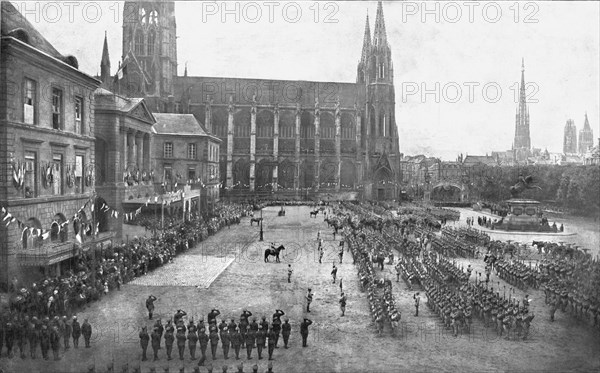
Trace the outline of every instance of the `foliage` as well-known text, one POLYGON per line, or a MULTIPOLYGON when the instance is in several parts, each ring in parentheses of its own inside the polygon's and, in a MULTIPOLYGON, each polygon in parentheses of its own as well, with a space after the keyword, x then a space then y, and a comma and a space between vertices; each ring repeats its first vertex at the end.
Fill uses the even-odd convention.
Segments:
POLYGON ((489 167, 486 171, 470 175, 471 195, 478 195, 480 199, 495 202, 503 201, 510 198, 509 188, 517 182, 520 174, 524 176, 533 175, 534 183, 542 189, 529 189, 523 192, 521 197, 535 199, 545 203, 558 206, 580 215, 600 215, 600 166, 581 166, 549 166, 505 167, 489 167))

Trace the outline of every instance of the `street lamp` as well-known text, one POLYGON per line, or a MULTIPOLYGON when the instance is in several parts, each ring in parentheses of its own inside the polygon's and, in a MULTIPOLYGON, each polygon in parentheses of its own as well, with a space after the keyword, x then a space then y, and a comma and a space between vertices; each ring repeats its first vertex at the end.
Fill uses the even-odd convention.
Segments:
POLYGON ((261 207, 261 213, 260 230, 260 234, 259 241, 263 241, 263 219, 262 221, 263 215, 262 213, 263 211, 261 207))

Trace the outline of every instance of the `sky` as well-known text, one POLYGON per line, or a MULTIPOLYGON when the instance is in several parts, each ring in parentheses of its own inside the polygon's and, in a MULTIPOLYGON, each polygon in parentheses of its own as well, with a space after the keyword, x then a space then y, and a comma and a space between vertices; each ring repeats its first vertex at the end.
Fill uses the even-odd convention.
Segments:
MULTIPOLYGON (((408 155, 423 154, 453 161, 459 154, 481 155, 510 149, 513 143, 522 58, 524 59, 532 146, 554 152, 562 152, 563 130, 567 119, 574 119, 578 131, 582 129, 586 112, 594 133, 595 145, 600 134, 600 71, 600 4, 596 2, 427 2, 396 1, 383 3, 388 42, 391 47, 396 95, 396 122, 399 131, 401 152, 408 155)), ((366 14, 369 13, 371 32, 374 28, 377 3, 369 1, 331 2, 290 2, 268 1, 244 2, 210 2, 176 1, 179 75, 187 62, 189 76, 245 77, 250 78, 356 82, 356 68, 361 53, 366 14)), ((62 54, 72 54, 78 58, 81 70, 93 75, 98 74, 104 35, 106 30, 113 74, 121 58, 123 2, 109 0, 100 2, 12 2, 62 54)))

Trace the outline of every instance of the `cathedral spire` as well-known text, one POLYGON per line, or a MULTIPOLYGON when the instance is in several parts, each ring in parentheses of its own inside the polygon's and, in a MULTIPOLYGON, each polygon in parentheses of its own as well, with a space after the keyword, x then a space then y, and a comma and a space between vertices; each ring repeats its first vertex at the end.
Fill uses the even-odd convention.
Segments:
POLYGON ((105 35, 103 48, 101 60, 100 71, 100 75, 101 81, 106 84, 109 80, 110 76, 110 61, 108 47, 107 37, 107 33, 105 30, 105 35))
POLYGON ((524 73, 524 58, 522 58, 521 75, 521 79, 519 93, 519 102, 516 116, 515 131, 515 136, 513 148, 518 151, 517 156, 517 161, 525 161, 531 148, 529 121, 529 111, 526 102, 526 91, 524 73))
POLYGON ((368 12, 367 12, 365 27, 364 35, 362 52, 361 59, 361 63, 365 63, 367 59, 370 52, 371 44, 371 37, 368 12))
POLYGON ((590 125, 588 120, 587 111, 585 114, 584 126, 584 130, 589 130, 591 131, 590 125))
POLYGON ((375 23, 374 36, 373 43, 375 47, 383 46, 387 46, 387 38, 386 34, 384 18, 383 13, 382 2, 378 0, 376 19, 375 23))

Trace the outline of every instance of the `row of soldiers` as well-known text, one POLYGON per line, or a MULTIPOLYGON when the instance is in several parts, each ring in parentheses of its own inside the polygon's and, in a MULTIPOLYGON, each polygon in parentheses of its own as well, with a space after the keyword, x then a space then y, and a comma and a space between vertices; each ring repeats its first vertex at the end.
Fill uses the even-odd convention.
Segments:
POLYGON ((555 312, 559 309, 563 312, 568 312, 578 319, 588 323, 591 326, 597 328, 600 332, 600 309, 597 303, 593 301, 590 297, 576 290, 569 291, 567 284, 563 284, 555 279, 544 286, 545 298, 545 303, 550 306, 550 320, 555 321, 555 312))
POLYGON ((538 289, 542 278, 542 274, 534 268, 530 266, 528 268, 523 262, 510 261, 500 258, 495 265, 498 276, 510 284, 520 289, 526 290, 529 286, 535 289, 538 289))
MULTIPOLYGON (((171 355, 173 346, 176 342, 179 353, 179 358, 183 361, 186 342, 188 346, 191 360, 196 360, 196 346, 200 345, 201 358, 198 365, 203 365, 207 358, 206 351, 210 344, 213 361, 217 358, 217 351, 220 341, 224 359, 229 359, 230 347, 234 351, 236 359, 239 359, 240 349, 246 348, 247 359, 252 359, 252 349, 257 348, 258 359, 262 359, 263 349, 268 348, 268 358, 272 361, 274 351, 278 346, 280 332, 283 338, 284 348, 288 348, 289 338, 291 334, 291 325, 287 317, 282 323, 281 318, 285 313, 281 310, 277 309, 273 315, 271 325, 264 315, 259 323, 254 316, 249 323, 249 318, 253 314, 249 311, 244 309, 237 324, 232 318, 227 322, 223 318, 218 325, 216 317, 220 315, 219 309, 213 309, 208 315, 208 326, 204 322, 204 318, 200 319, 197 325, 191 319, 186 327, 183 321, 184 311, 178 310, 173 319, 163 326, 160 320, 155 323, 151 335, 144 326, 139 335, 142 349, 142 361, 147 359, 146 351, 150 341, 154 354, 154 361, 159 360, 158 353, 164 332, 164 338, 168 360, 172 359, 171 355)), ((308 319, 304 319, 300 326, 303 339, 303 346, 306 347, 306 340, 308 336, 308 326, 313 322, 308 319)))
POLYGON ((48 360, 50 349, 52 351, 54 360, 60 360, 61 338, 63 347, 65 352, 70 349, 70 342, 72 338, 74 348, 78 348, 80 336, 83 336, 85 341, 85 347, 89 349, 92 332, 92 327, 86 318, 81 326, 74 315, 70 323, 66 316, 60 318, 56 316, 53 318, 45 317, 40 320, 36 317, 29 318, 27 315, 20 317, 15 315, 13 318, 0 317, 0 357, 2 356, 3 346, 6 345, 6 353, 8 358, 12 358, 17 348, 20 356, 23 360, 27 356, 26 351, 28 346, 29 356, 35 360, 38 347, 40 347, 43 359, 48 360))
MULTIPOLYGON (((214 368, 211 362, 207 362, 204 367, 208 373, 213 373, 214 368)), ((245 373, 243 362, 241 362, 236 366, 237 370, 237 373, 245 373)), ((273 363, 269 360, 265 373, 273 373, 273 363)), ((106 373, 114 373, 114 363, 109 363, 106 369, 106 373)), ((129 364, 122 365, 121 373, 130 373, 129 364)), ((88 373, 95 373, 96 369, 94 364, 88 366, 88 373)), ((141 368, 139 365, 133 368, 130 370, 134 373, 141 373, 141 368)), ((254 364, 251 368, 253 373, 257 373, 259 368, 258 364, 254 364)), ((227 373, 229 370, 229 365, 222 365, 222 373, 227 373)), ((201 371, 199 366, 195 366, 193 369, 193 373, 200 373, 201 371)), ((149 373, 156 373, 157 371, 156 367, 149 367, 149 373)), ((170 367, 163 367, 164 373, 170 373, 170 367)), ((180 367, 178 370, 179 373, 185 373, 185 367, 180 367)), ((0 373, 3 371, 0 368, 0 373)))

